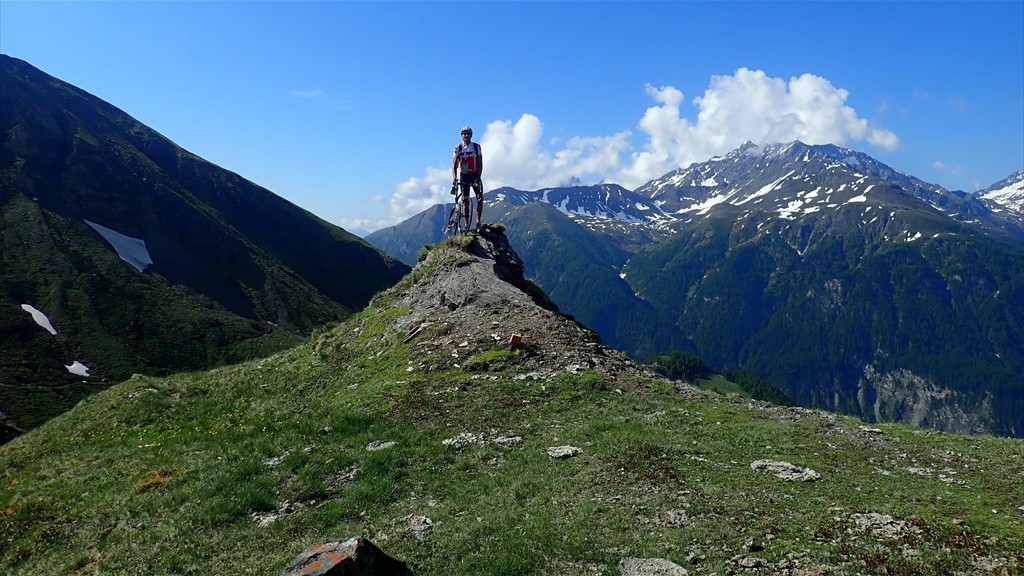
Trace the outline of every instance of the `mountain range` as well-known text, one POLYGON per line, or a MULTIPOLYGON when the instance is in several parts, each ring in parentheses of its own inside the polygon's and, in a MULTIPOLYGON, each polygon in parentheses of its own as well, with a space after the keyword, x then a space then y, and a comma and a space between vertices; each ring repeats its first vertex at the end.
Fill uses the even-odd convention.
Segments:
POLYGON ((856 152, 799 144, 744 148, 726 156, 653 181, 648 195, 609 185, 492 193, 485 219, 505 222, 441 242, 420 242, 441 230, 441 206, 379 235, 412 254, 414 270, 241 178, 187 153, 113 107, 12 58, 0 57, 0 219, 0 408, 42 423, 0 445, 0 569, 5 574, 283 574, 340 541, 374 542, 417 575, 800 574, 1016 574, 1024 567, 1022 442, 988 435, 954 435, 897 424, 867 426, 857 418, 700 389, 690 376, 707 368, 689 349, 719 360, 740 353, 737 365, 794 366, 813 395, 805 404, 847 401, 850 391, 839 367, 850 363, 864 375, 850 410, 872 420, 900 419, 881 398, 902 400, 925 425, 1012 434, 1019 414, 1021 257, 1013 178, 975 196, 868 175, 880 166, 852 167, 856 152), (677 365, 668 380, 601 340, 640 356, 644 347, 677 365), (581 319, 597 319, 602 336, 581 319))
MULTIPOLYGON (((605 342, 640 359, 675 351, 695 352, 716 368, 749 370, 767 377, 799 404, 847 412, 874 421, 898 420, 955 431, 1022 435, 1023 341, 1021 172, 972 195, 928 184, 851 149, 794 142, 763 146, 748 143, 725 156, 681 168, 631 191, 611 183, 525 191, 505 188, 489 191, 485 220, 502 221, 529 274, 562 309, 599 333, 605 342)), ((0 422, 8 430, 30 428, 101 387, 130 375, 197 369, 260 355, 292 345, 310 330, 348 315, 408 272, 425 245, 439 240, 446 211, 442 205, 367 237, 372 246, 234 174, 189 153, 113 106, 13 58, 3 56, 0 179, 3 220, 1 288, 0 422)))
MULTIPOLYGON (((797 403, 853 414, 872 421, 894 420, 965 433, 987 432, 1017 436, 1024 434, 1024 220, 1020 211, 1022 171, 976 194, 947 190, 891 168, 865 154, 838 146, 794 142, 761 146, 748 143, 722 157, 675 170, 632 191, 610 184, 523 191, 503 187, 489 192, 485 218, 505 223, 511 243, 524 259, 527 271, 565 311, 596 330, 607 343, 641 359, 671 350, 693 351, 718 368, 741 368, 767 377, 797 403)), ((367 236, 367 240, 403 261, 414 262, 419 245, 439 239, 446 210, 439 205, 396 226, 367 236)))
POLYGON ((22 61, 4 55, 0 57, 0 216, 0 349, 0 439, 35 426, 78 402, 83 396, 133 375, 201 369, 267 354, 292 346, 312 330, 362 309, 374 294, 398 281, 410 269, 360 239, 260 187, 185 150, 117 108, 22 61))

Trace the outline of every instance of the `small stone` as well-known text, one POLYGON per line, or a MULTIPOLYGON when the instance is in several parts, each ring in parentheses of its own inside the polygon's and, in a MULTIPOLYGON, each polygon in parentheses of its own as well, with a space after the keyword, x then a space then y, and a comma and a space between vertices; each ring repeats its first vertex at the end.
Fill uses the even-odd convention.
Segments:
POLYGON ((759 568, 765 566, 765 562, 760 558, 749 556, 737 556, 729 561, 743 568, 750 569, 759 568))
POLYGON ((417 540, 422 540, 433 527, 433 522, 429 517, 418 515, 411 515, 407 517, 409 530, 417 540))
POLYGON ((502 437, 493 438, 492 442, 501 446, 510 447, 522 443, 522 437, 518 436, 502 436, 502 437))
POLYGON ((372 452, 381 451, 392 447, 396 445, 396 442, 392 441, 374 441, 366 446, 366 450, 372 452))
POLYGON ((547 452, 548 456, 554 459, 568 459, 576 456, 581 452, 580 448, 568 445, 553 447, 548 447, 547 452))
POLYGON ((462 432, 454 437, 442 441, 443 445, 460 450, 474 444, 483 444, 484 440, 481 436, 467 432, 462 432))
POLYGON ((654 558, 638 558, 628 557, 621 560, 619 566, 622 576, 686 576, 689 574, 686 569, 666 559, 654 558))
POLYGON ((822 476, 817 472, 808 468, 803 468, 784 461, 762 460, 753 461, 750 466, 752 470, 757 471, 769 472, 784 480, 791 481, 818 481, 822 476))
POLYGON ((677 509, 672 509, 662 513, 662 521, 666 527, 677 527, 685 525, 688 521, 688 515, 685 510, 677 509))

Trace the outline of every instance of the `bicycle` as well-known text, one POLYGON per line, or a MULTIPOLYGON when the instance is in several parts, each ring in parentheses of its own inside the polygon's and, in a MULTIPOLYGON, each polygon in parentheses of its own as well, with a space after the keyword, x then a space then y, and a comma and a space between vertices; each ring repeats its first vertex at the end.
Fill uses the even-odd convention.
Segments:
POLYGON ((455 195, 455 202, 450 212, 444 232, 445 236, 449 238, 468 232, 472 229, 474 209, 467 201, 467 196, 472 189, 471 185, 461 185, 457 182, 453 184, 451 193, 455 195))

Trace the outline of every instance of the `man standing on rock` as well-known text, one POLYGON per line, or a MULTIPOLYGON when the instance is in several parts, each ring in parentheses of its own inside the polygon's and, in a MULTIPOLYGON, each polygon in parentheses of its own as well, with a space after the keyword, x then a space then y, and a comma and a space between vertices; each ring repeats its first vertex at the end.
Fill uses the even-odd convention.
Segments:
POLYGON ((482 217, 483 201, 483 187, 481 178, 483 167, 483 158, 480 144, 472 142, 473 130, 467 126, 461 129, 462 142, 454 148, 452 173, 453 177, 453 186, 457 184, 461 187, 463 204, 467 229, 469 225, 470 214, 468 189, 472 187, 475 193, 477 202, 476 213, 476 228, 479 229, 482 217))

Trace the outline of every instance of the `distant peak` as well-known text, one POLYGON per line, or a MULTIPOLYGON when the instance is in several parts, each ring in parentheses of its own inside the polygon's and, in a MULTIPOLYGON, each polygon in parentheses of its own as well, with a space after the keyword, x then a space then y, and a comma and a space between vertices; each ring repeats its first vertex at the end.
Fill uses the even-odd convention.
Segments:
POLYGON ((747 140, 734 151, 739 154, 746 154, 751 155, 758 154, 762 152, 761 148, 754 142, 747 140))

